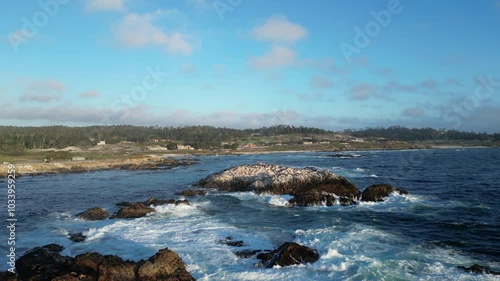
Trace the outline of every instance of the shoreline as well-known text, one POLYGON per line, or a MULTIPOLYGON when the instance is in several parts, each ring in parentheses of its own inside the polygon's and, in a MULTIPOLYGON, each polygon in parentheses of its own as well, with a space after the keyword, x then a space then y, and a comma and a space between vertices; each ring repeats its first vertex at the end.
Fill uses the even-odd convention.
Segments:
MULTIPOLYGON (((441 146, 433 146, 429 148, 418 148, 372 149, 366 148, 362 149, 342 150, 313 150, 315 149, 304 150, 258 151, 260 150, 248 151, 229 151, 197 153, 197 152, 152 154, 141 154, 134 157, 124 158, 110 158, 99 160, 71 161, 35 162, 24 162, 18 163, 12 162, 11 164, 15 165, 16 176, 32 176, 54 174, 79 173, 95 171, 116 170, 155 170, 164 167, 171 168, 196 164, 196 160, 190 159, 179 159, 187 157, 214 156, 230 156, 253 155, 283 154, 290 153, 312 153, 316 152, 335 153, 358 152, 363 151, 398 151, 413 150, 466 149, 493 148, 482 146, 460 146, 445 145, 441 146)), ((0 165, 0 177, 7 177, 8 173, 7 161, 0 165)))

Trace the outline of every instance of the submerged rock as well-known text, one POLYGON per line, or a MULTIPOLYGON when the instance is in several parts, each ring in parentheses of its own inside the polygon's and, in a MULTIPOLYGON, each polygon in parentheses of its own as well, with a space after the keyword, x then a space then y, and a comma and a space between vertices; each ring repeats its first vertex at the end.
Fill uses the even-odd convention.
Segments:
MULTIPOLYGON (((232 192, 247 191, 254 191, 258 193, 271 194, 289 194, 299 198, 296 201, 298 206, 310 206, 318 204, 318 199, 328 201, 327 196, 320 198, 324 194, 334 194, 339 197, 349 199, 355 201, 360 198, 361 193, 357 187, 346 178, 328 171, 309 167, 305 168, 291 168, 278 165, 260 163, 258 164, 237 166, 218 173, 214 173, 199 181, 196 185, 205 188, 216 188, 220 190, 232 192)), ((331 203, 336 201, 330 199, 331 203)))
POLYGON ((81 233, 77 233, 69 234, 69 239, 73 241, 78 243, 79 242, 83 242, 86 238, 86 236, 85 236, 80 232, 81 233))
MULTIPOLYGON (((28 252, 24 255, 16 262, 16 266, 19 280, 31 280, 35 281, 50 280, 66 281, 73 280, 95 281, 100 280, 112 281, 159 280, 183 280, 190 281, 194 279, 186 269, 185 265, 180 257, 174 252, 166 248, 159 251, 153 256, 146 261, 142 260, 138 262, 126 261, 117 256, 107 255, 102 255, 98 253, 88 253, 76 256, 75 258, 59 255, 64 247, 54 244, 36 248, 28 252)), ((17 280, 13 276, 3 272, 0 277, 11 278, 2 280, 17 280)))
POLYGON ((121 219, 122 218, 138 218, 146 216, 147 214, 155 212, 155 209, 146 205, 142 203, 131 203, 131 204, 122 208, 115 214, 111 217, 112 219, 117 218, 121 219))
POLYGON ((181 192, 176 194, 176 195, 185 196, 189 196, 189 197, 193 196, 206 195, 207 193, 207 191, 205 190, 196 190, 188 189, 181 192))
POLYGON ((500 275, 500 271, 495 271, 485 266, 477 265, 479 264, 475 264, 470 267, 460 266, 457 267, 463 270, 471 273, 482 274, 500 275))
POLYGON ((312 190, 305 193, 299 194, 292 198, 289 202, 291 206, 315 206, 320 205, 327 206, 331 206, 335 205, 335 195, 320 191, 316 190, 312 190))
POLYGON ((241 240, 233 240, 233 238, 229 236, 224 239, 218 241, 219 244, 223 244, 226 245, 233 247, 242 247, 244 244, 245 243, 241 240))
POLYGON ((301 264, 312 263, 316 262, 319 258, 319 253, 315 250, 305 246, 295 243, 291 242, 287 242, 281 246, 277 249, 270 252, 257 255, 257 258, 261 260, 266 268, 271 268, 277 265, 282 267, 285 266, 301 264))
POLYGON ((388 197, 390 193, 396 192, 402 194, 407 194, 409 193, 405 190, 401 189, 388 184, 377 184, 369 187, 364 190, 361 197, 361 200, 367 202, 380 202, 384 201, 383 197, 384 198, 388 197))
POLYGON ((76 217, 80 218, 81 219, 89 220, 93 221, 97 220, 101 220, 105 219, 109 217, 109 214, 105 209, 97 207, 93 207, 95 208, 91 208, 83 212, 77 214, 76 217))

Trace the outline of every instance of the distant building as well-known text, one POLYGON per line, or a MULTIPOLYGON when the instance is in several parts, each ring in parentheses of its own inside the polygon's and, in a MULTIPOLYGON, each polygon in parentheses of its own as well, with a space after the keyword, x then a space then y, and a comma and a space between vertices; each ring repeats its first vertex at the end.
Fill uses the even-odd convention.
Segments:
POLYGON ((311 145, 314 143, 311 141, 303 141, 302 144, 305 145, 311 145))
POLYGON ((351 142, 365 142, 365 140, 360 138, 353 138, 349 139, 351 142))
POLYGON ((156 146, 148 146, 147 149, 150 150, 160 151, 164 151, 168 150, 168 148, 163 146, 158 145, 156 146))
POLYGON ((330 144, 330 142, 328 141, 321 141, 320 144, 330 144))
POLYGON ((242 149, 252 149, 257 147, 257 145, 253 143, 247 143, 249 144, 245 144, 240 147, 242 149))
POLYGON ((100 141, 96 144, 99 145, 106 145, 106 142, 104 141, 100 141))
POLYGON ((72 157, 71 160, 74 161, 85 161, 85 157, 72 157))

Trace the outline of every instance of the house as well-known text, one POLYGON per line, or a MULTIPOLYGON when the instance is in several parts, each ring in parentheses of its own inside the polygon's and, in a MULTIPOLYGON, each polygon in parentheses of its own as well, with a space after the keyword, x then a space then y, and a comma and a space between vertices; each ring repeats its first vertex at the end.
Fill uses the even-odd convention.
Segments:
POLYGON ((71 160, 74 161, 85 161, 85 157, 72 157, 71 160))
POLYGON ((303 141, 302 144, 305 145, 311 145, 314 143, 311 141, 303 141))
POLYGON ((104 141, 100 141, 96 144, 99 145, 106 145, 106 142, 104 141))
POLYGON ((168 148, 163 146, 157 145, 155 146, 148 146, 147 149, 150 150, 160 151, 164 151, 168 150, 168 148))

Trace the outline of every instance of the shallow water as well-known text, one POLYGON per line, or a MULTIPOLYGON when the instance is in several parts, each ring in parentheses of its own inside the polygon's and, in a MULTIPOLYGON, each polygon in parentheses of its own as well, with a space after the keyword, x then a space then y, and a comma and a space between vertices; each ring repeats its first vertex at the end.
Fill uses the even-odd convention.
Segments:
MULTIPOLYGON (((21 177, 17 183, 17 255, 37 246, 56 242, 66 247, 63 254, 75 255, 90 251, 118 255, 127 259, 137 260, 147 258, 165 246, 179 253, 194 277, 200 280, 488 280, 500 280, 490 276, 477 276, 460 271, 456 266, 476 263, 500 270, 500 208, 499 204, 500 149, 460 149, 413 151, 378 151, 356 152, 364 157, 348 158, 332 158, 326 153, 302 153, 259 155, 199 157, 200 165, 155 171, 105 171, 74 174, 21 177), (98 206, 105 208, 111 213, 119 209, 114 204, 121 201, 143 201, 150 197, 163 198, 176 198, 175 193, 191 187, 193 183, 211 173, 237 165, 258 162, 273 163, 296 167, 313 166, 346 176, 362 190, 374 183, 389 183, 409 190, 410 196, 393 195, 383 203, 364 203, 354 206, 313 207, 303 208, 287 206, 288 195, 266 196, 248 192, 231 194, 212 191, 206 196, 190 198, 191 206, 158 206, 155 214, 139 219, 90 222, 76 219, 74 215, 88 208, 98 206), (246 249, 272 249, 287 241, 294 241, 319 250, 321 256, 317 263, 283 268, 263 269, 256 267, 258 260, 238 258, 233 252, 246 249), (234 248, 216 242, 228 236, 244 241, 244 247, 234 248), (68 233, 81 232, 89 236, 85 242, 75 243, 68 239, 68 233)), ((7 253, 6 242, 0 245, 1 253, 7 253)), ((6 241, 8 231, 3 231, 0 238, 6 241)), ((2 262, 2 270, 8 269, 6 263, 2 262)))

